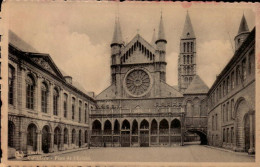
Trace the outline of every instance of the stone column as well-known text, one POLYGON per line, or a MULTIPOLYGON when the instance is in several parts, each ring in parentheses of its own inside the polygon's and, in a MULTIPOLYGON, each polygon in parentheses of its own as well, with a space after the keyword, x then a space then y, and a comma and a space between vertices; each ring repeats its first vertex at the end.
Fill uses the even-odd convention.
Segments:
POLYGON ((50 134, 51 138, 50 143, 50 147, 49 152, 54 152, 54 133, 52 131, 50 134))
POLYGON ((140 127, 139 129, 140 125, 138 123, 139 128, 138 126, 138 146, 140 146, 140 127))
POLYGON ((48 111, 50 115, 53 115, 53 91, 54 87, 53 83, 50 83, 49 94, 49 98, 48 96, 49 102, 49 111, 48 111))
POLYGON ((61 141, 60 146, 60 150, 63 151, 64 149, 64 130, 62 130, 60 136, 60 141, 61 139, 60 143, 61 141))
POLYGON ((159 126, 160 122, 158 122, 157 126, 158 124, 157 129, 157 142, 158 146, 160 141, 159 140, 160 135, 159 132, 159 126))
POLYGON ((42 150, 42 133, 40 130, 37 135, 37 139, 38 143, 37 150, 38 154, 42 154, 43 153, 42 150))
POLYGON ((254 123, 253 125, 254 121, 253 119, 254 113, 254 111, 249 111, 249 115, 250 125, 250 147, 248 151, 249 154, 254 154, 255 151, 253 143, 254 141, 254 123))
POLYGON ((64 113, 63 106, 63 101, 64 97, 63 93, 64 95, 63 89, 60 89, 59 95, 58 108, 58 115, 60 118, 64 118, 64 114, 63 111, 64 113))
POLYGON ((149 137, 148 135, 149 139, 149 147, 151 144, 151 123, 149 123, 149 137))
POLYGON ((182 114, 181 117, 181 146, 185 145, 184 144, 184 114, 182 114))
POLYGON ((171 132, 170 134, 171 126, 171 121, 169 124, 169 129, 168 134, 169 132, 168 136, 169 134, 169 141, 168 142, 170 147, 171 145, 171 132))
POLYGON ((41 108, 41 93, 42 87, 41 89, 42 83, 42 79, 39 75, 37 81, 36 97, 37 102, 36 103, 36 109, 39 114, 42 113, 41 108))
POLYGON ((130 147, 132 147, 132 125, 130 128, 130 147))

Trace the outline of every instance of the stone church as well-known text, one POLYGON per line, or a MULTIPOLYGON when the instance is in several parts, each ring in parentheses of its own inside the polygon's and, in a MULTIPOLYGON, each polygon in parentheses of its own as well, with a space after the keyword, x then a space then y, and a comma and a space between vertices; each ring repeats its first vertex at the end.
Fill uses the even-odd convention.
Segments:
POLYGON ((124 44, 118 17, 115 22, 114 33, 111 45, 111 85, 95 97, 98 105, 97 109, 90 112, 91 123, 90 127, 92 131, 91 144, 98 146, 104 145, 109 146, 142 146, 165 145, 169 146, 174 145, 183 145, 184 140, 192 141, 197 140, 199 135, 204 143, 206 143, 206 132, 207 120, 206 103, 205 99, 209 89, 196 72, 196 37, 194 32, 189 14, 187 13, 186 19, 180 41, 180 50, 178 60, 178 86, 171 86, 166 83, 166 58, 167 54, 166 49, 167 42, 162 14, 160 18, 157 38, 153 35, 152 42, 147 42, 138 32, 135 36, 129 43, 124 44))

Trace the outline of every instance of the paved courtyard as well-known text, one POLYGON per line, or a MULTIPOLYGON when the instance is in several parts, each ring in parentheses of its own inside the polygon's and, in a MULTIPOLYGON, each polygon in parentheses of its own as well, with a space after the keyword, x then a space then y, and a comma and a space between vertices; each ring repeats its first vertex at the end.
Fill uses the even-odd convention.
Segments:
POLYGON ((204 146, 196 145, 189 145, 181 147, 182 146, 170 147, 154 147, 130 148, 118 147, 110 148, 112 147, 102 148, 93 148, 80 151, 62 154, 48 157, 52 160, 58 160, 65 161, 63 160, 94 161, 98 161, 121 162, 254 162, 255 158, 244 153, 237 153, 229 152, 217 149, 204 146))

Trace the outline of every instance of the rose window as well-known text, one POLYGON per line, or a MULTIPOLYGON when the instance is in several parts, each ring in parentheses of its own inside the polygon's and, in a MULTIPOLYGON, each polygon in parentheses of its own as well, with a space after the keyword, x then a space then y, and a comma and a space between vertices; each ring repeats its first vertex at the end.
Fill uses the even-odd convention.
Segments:
POLYGON ((139 70, 134 70, 129 73, 126 77, 125 84, 127 89, 130 94, 137 96, 141 96, 148 92, 149 86, 150 88, 151 81, 149 75, 144 70, 138 69, 139 70))

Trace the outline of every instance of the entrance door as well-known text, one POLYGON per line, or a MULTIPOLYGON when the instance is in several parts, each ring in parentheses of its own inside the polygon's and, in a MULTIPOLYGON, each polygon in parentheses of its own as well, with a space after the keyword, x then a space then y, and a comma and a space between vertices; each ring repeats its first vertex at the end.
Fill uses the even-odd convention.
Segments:
POLYGON ((250 124, 249 117, 250 116, 246 115, 244 120, 245 122, 244 123, 244 127, 245 141, 245 151, 247 152, 249 150, 250 146, 250 124))
POLYGON ((130 131, 122 131, 121 134, 121 147, 130 147, 130 131))
POLYGON ((146 131, 140 131, 140 146, 143 147, 149 147, 149 130, 144 130, 146 131))
POLYGON ((50 137, 49 128, 46 126, 45 126, 42 131, 42 150, 44 153, 48 153, 49 152, 50 144, 50 137))

